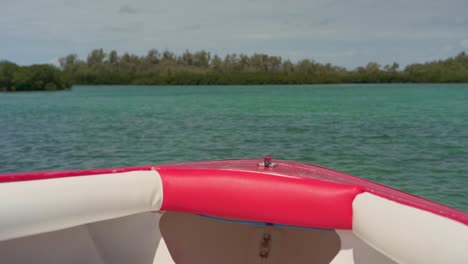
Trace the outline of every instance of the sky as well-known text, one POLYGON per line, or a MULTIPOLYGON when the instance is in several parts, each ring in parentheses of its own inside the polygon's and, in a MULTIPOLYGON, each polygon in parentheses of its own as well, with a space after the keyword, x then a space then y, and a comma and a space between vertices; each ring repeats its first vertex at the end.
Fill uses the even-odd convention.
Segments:
POLYGON ((92 49, 101 48, 107 51, 114 49, 121 53, 126 52, 143 55, 150 49, 169 50, 178 53, 188 50, 194 51, 203 49, 222 56, 228 53, 265 53, 296 61, 305 58, 351 68, 373 62, 390 64, 396 61, 401 65, 446 58, 468 50, 468 0, 268 0, 94 0, 0 0, 0 59, 6 59, 24 65, 56 62, 58 58, 74 52, 84 59, 92 49))

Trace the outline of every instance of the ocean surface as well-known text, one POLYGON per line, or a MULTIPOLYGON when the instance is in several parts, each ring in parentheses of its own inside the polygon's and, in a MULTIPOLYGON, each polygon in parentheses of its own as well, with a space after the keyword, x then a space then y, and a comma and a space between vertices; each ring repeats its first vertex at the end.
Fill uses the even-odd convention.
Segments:
POLYGON ((226 86, 171 87, 165 86, 77 86, 70 91, 56 92, 0 93, 0 173, 41 170, 82 169, 88 168, 129 166, 199 160, 261 157, 265 154, 272 154, 274 158, 300 161, 324 166, 368 179, 464 210, 468 212, 468 85, 438 84, 402 85, 325 85, 303 86, 226 86))

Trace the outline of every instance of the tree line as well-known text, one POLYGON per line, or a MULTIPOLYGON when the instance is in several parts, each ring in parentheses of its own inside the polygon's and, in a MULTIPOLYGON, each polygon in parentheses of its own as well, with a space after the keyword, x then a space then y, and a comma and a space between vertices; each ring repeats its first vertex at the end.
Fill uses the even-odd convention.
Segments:
POLYGON ((106 52, 102 49, 95 49, 83 60, 74 53, 59 59, 60 67, 48 65, 19 66, 10 62, 0 62, 0 90, 47 90, 64 89, 74 84, 89 85, 133 84, 140 85, 228 85, 233 84, 240 85, 263 84, 316 84, 339 83, 439 83, 468 82, 468 55, 464 52, 444 60, 412 64, 400 69, 399 64, 381 65, 375 62, 371 62, 364 66, 351 69, 333 65, 320 63, 313 60, 305 59, 295 62, 280 57, 263 54, 246 55, 242 54, 231 54, 221 57, 202 50, 194 52, 187 51, 181 54, 176 54, 169 51, 160 51, 153 49, 143 56, 126 53, 119 54, 115 51, 106 52))
POLYGON ((18 66, 17 64, 7 61, 0 61, 0 91, 39 91, 46 90, 50 91, 67 89, 71 86, 64 77, 64 71, 52 65, 42 64, 43 65, 22 66, 18 66))

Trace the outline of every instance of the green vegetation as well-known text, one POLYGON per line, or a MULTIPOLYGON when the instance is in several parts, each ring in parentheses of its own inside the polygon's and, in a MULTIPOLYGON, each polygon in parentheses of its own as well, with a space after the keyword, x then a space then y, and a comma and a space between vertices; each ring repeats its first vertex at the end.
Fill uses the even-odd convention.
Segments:
POLYGON ((51 65, 43 65, 19 66, 11 62, 5 61, 0 61, 0 91, 33 91, 48 90, 46 91, 62 90, 68 88, 69 86, 65 80, 61 70, 51 65))
POLYGON ((0 90, 15 91, 38 90, 56 90, 65 89, 72 84, 93 85, 110 84, 173 85, 199 85, 232 84, 248 85, 253 84, 308 84, 331 83, 403 83, 408 82, 415 83, 468 82, 468 55, 464 52, 445 60, 435 61, 422 64, 411 64, 400 70, 398 63, 382 66, 372 61, 365 66, 350 70, 343 67, 320 63, 307 59, 301 60, 295 63, 280 57, 263 54, 243 55, 229 54, 222 58, 205 51, 191 52, 187 51, 180 55, 167 51, 161 52, 152 49, 144 56, 139 56, 126 53, 121 55, 114 51, 106 52, 101 49, 96 49, 89 54, 86 60, 81 59, 74 53, 60 59, 60 68, 48 65, 19 66, 13 63, 4 61, 0 63, 0 90))
POLYGON ((107 53, 100 48, 91 52, 85 61, 79 59, 77 55, 72 54, 60 59, 60 64, 68 80, 74 84, 140 84, 191 85, 232 84, 306 84, 329 83, 390 83, 413 82, 468 82, 468 55, 463 52, 456 57, 441 61, 436 61, 423 64, 412 64, 400 71, 398 63, 382 66, 372 62, 363 67, 358 67, 352 70, 329 64, 323 64, 307 59, 294 63, 276 56, 271 56, 264 54, 244 55, 230 54, 222 58, 204 51, 192 52, 187 51, 180 56, 168 51, 160 52, 156 50, 150 50, 146 56, 138 56, 126 53, 120 56, 115 50, 107 53))

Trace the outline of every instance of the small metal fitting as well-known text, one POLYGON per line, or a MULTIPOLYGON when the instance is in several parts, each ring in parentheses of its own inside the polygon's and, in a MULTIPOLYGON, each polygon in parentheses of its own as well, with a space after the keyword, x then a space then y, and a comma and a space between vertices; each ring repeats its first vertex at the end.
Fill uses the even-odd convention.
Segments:
POLYGON ((276 164, 272 162, 272 157, 271 155, 267 155, 265 156, 264 157, 264 161, 259 163, 258 166, 267 168, 271 167, 275 167, 276 165, 276 164))

